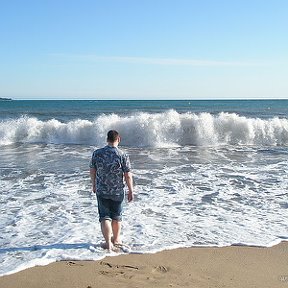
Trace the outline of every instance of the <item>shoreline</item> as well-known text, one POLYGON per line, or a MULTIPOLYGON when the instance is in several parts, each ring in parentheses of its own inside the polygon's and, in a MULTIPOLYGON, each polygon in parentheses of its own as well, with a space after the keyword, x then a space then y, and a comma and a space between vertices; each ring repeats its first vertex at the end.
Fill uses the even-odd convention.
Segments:
POLYGON ((288 242, 284 241, 272 247, 239 246, 217 247, 204 247, 178 248, 150 254, 123 254, 115 256, 108 256, 98 261, 74 261, 70 260, 55 262, 46 266, 37 266, 12 274, 0 277, 0 287, 11 288, 18 288, 22 287, 29 288, 40 287, 75 288, 114 287, 117 282, 117 288, 132 287, 212 287, 250 287, 271 287, 275 288, 282 287, 288 287, 288 242))

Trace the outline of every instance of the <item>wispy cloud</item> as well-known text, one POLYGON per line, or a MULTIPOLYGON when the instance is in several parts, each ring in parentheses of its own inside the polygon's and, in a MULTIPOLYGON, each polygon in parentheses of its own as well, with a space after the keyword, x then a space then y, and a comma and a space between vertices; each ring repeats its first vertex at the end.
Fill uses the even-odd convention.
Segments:
POLYGON ((51 54, 52 56, 63 57, 67 59, 70 59, 94 62, 108 62, 133 64, 156 65, 179 66, 192 66, 196 67, 215 66, 262 66, 267 64, 259 62, 239 61, 228 61, 206 60, 201 60, 182 58, 161 58, 141 57, 119 56, 100 56, 89 54, 51 54))

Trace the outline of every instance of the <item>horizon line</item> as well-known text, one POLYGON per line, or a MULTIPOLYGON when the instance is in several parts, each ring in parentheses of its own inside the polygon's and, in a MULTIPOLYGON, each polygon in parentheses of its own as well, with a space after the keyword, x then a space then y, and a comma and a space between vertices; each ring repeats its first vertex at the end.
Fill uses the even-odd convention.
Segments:
POLYGON ((218 101, 222 101, 253 100, 288 100, 288 96, 287 98, 273 98, 275 97, 267 98, 260 98, 254 97, 242 98, 224 98, 191 98, 170 98, 166 99, 160 98, 140 99, 125 97, 119 99, 115 98, 83 98, 85 99, 77 98, 59 98, 61 99, 54 98, 50 98, 50 99, 45 97, 41 98, 8 98, 4 99, 3 97, 0 97, 0 100, 4 102, 7 101, 34 101, 32 100, 39 101, 92 101, 211 101, 215 100, 218 101))

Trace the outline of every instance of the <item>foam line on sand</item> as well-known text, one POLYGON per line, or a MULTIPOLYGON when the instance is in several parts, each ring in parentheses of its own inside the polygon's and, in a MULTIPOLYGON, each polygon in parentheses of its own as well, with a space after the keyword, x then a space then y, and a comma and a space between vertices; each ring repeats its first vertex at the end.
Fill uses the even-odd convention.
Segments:
POLYGON ((0 287, 11 288, 37 288, 41 287, 46 288, 80 288, 115 287, 119 288, 134 287, 204 287, 254 287, 269 288, 288 287, 288 242, 284 242, 269 248, 237 246, 218 248, 183 248, 165 251, 153 254, 129 254, 113 257, 109 256, 99 261, 62 261, 43 266, 31 268, 11 275, 0 277, 0 287))

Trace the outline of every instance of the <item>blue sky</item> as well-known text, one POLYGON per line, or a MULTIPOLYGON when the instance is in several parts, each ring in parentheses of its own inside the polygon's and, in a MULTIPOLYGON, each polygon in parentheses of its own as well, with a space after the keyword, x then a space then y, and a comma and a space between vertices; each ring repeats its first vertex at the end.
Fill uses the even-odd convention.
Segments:
POLYGON ((288 16, 288 1, 284 0, 129 0, 78 0, 34 0, 0 0, 0 97, 11 97, 15 99, 209 99, 260 98, 288 98, 288 16))

